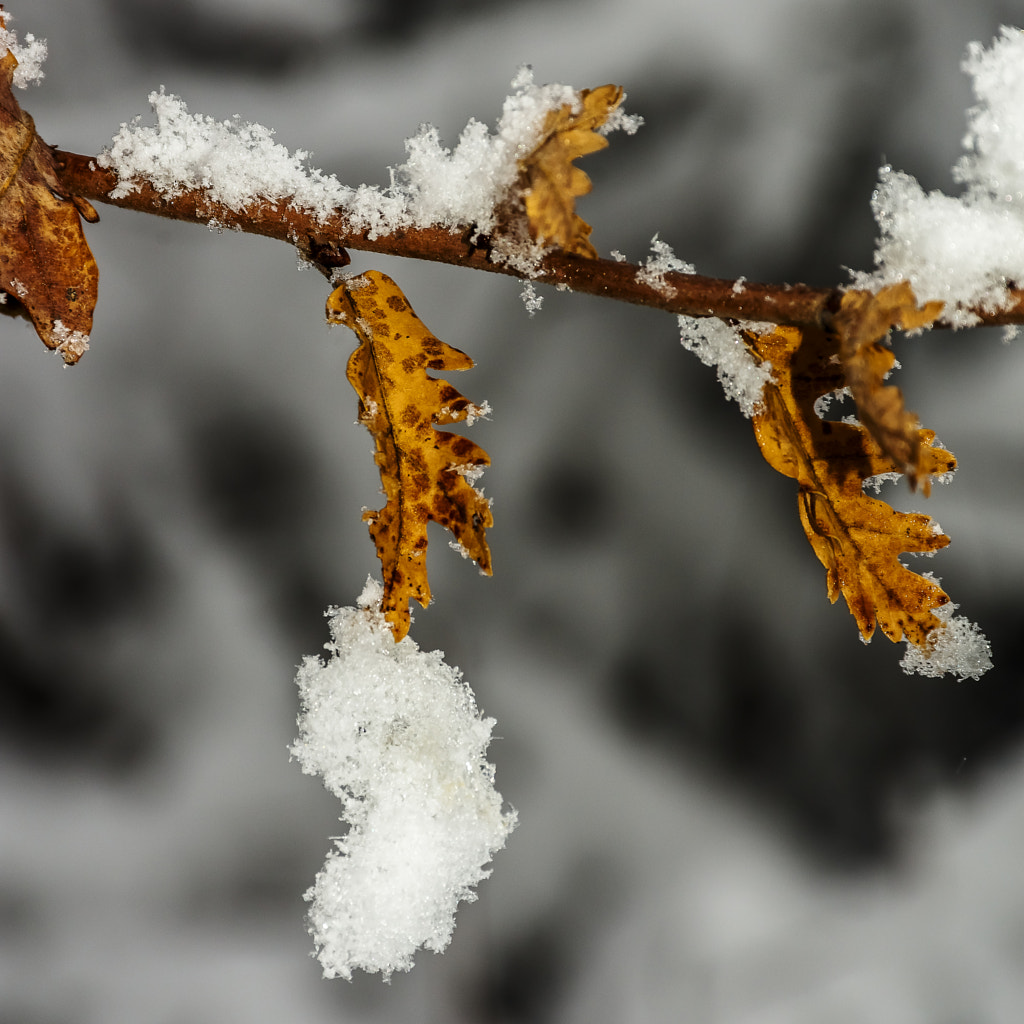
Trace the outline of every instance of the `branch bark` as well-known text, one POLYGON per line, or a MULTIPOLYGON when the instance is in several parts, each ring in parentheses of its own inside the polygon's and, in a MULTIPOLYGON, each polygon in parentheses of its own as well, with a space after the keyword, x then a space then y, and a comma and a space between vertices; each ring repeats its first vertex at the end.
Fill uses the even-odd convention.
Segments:
MULTIPOLYGON (((472 243, 472 227, 457 233, 441 228, 411 228, 370 238, 367 232, 352 229, 341 210, 324 221, 286 205, 260 201, 237 211, 211 200, 201 191, 187 191, 170 200, 146 183, 118 199, 111 196, 119 181, 112 171, 98 167, 92 157, 54 149, 55 166, 66 192, 93 201, 182 221, 222 227, 286 241, 328 268, 346 264, 345 248, 438 262, 517 277, 523 273, 491 258, 487 241, 472 243)), ((698 317, 732 318, 799 327, 828 327, 844 292, 839 288, 816 288, 800 284, 775 284, 744 282, 671 272, 664 274, 665 288, 657 289, 636 279, 641 267, 627 262, 587 258, 563 252, 552 252, 543 259, 539 273, 531 280, 674 313, 698 317)), ((1014 289, 1011 307, 997 312, 975 310, 984 325, 1024 323, 1024 290, 1014 289)), ((940 317, 934 327, 949 326, 940 317)))

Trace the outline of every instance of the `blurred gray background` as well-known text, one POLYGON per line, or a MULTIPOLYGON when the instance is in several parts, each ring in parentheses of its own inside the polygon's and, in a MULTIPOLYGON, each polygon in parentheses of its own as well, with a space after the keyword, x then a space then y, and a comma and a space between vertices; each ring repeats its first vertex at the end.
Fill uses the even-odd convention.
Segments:
MULTIPOLYGON (((954 543, 928 565, 993 642, 997 668, 978 683, 904 677, 884 636, 862 647, 846 607, 828 605, 823 574, 799 528, 794 486, 761 461, 748 424, 722 397, 713 374, 680 349, 672 317, 544 289, 544 310, 529 319, 514 280, 354 253, 354 267, 392 273, 430 329, 478 362, 457 384, 495 414, 471 430, 494 460, 482 483, 494 502, 494 579, 483 579, 434 533, 429 564, 436 605, 415 615, 414 639, 460 665, 496 726, 497 784, 522 821, 442 957, 422 953, 411 975, 325 983, 308 951, 302 898, 338 829, 336 802, 287 759, 297 707, 294 666, 326 641, 325 607, 352 603, 376 561, 359 510, 377 501, 378 482, 344 371, 353 336, 324 326, 325 283, 281 244, 105 208, 88 234, 102 272, 91 352, 67 371, 22 322, 0 322, 0 1014, 2 1024, 178 1024, 320 1022, 818 1024, 1018 1024, 1024 1017, 1024 759, 1021 391, 1024 359, 994 331, 903 340, 897 350, 909 403, 962 462, 955 480, 927 503, 954 543)), ((260 121, 346 183, 383 182, 421 122, 433 122, 451 145, 471 115, 493 125, 518 64, 532 63, 538 81, 623 85, 646 127, 584 163, 596 189, 580 206, 598 248, 642 260, 655 231, 704 274, 829 285, 872 263, 870 195, 883 159, 948 192, 972 95, 958 65, 969 40, 987 41, 1021 12, 1010 0, 645 0, 423 0, 10 0, 15 27, 49 39, 45 83, 19 96, 47 142, 95 154, 161 83, 202 113, 260 121)), ((893 487, 885 496, 907 508, 922 502, 893 487)))

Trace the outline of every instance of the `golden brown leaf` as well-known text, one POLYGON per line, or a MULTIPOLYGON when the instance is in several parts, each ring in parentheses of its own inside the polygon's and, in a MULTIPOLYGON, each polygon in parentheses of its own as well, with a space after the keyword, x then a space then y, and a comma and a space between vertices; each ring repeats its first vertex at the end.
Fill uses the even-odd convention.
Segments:
POLYGON ((904 281, 875 293, 855 290, 846 291, 832 325, 840 338, 839 357, 844 370, 846 382, 857 406, 859 420, 879 444, 883 452, 892 458, 907 475, 913 490, 920 486, 926 497, 930 491, 929 472, 922 462, 923 454, 917 417, 906 409, 901 389, 894 386, 884 386, 883 382, 895 363, 893 352, 882 343, 893 327, 910 330, 929 326, 942 311, 943 303, 935 300, 920 308, 909 284, 904 281))
POLYGON ((383 509, 364 513, 382 565, 384 581, 383 611, 399 641, 409 630, 408 600, 413 597, 425 608, 431 600, 426 568, 427 524, 431 519, 451 531, 461 551, 476 561, 482 572, 491 574, 491 560, 484 530, 494 524, 488 500, 469 482, 490 461, 486 453, 469 439, 434 427, 482 416, 486 410, 468 401, 453 385, 427 375, 427 370, 463 370, 473 366, 470 357, 436 338, 421 322, 396 284, 384 274, 371 271, 345 281, 327 300, 328 320, 351 327, 361 341, 348 362, 347 377, 359 395, 359 420, 370 430, 387 502, 383 509))
POLYGON ((6 303, 5 312, 27 312, 44 344, 59 351, 67 363, 75 363, 87 346, 97 294, 99 271, 83 234, 80 213, 92 222, 99 218, 86 200, 65 195, 54 167, 51 149, 37 136, 32 118, 21 109, 11 90, 17 60, 9 51, 0 61, 0 277, 0 288, 16 301, 6 303))
MULTIPOLYGON (((863 481, 875 475, 902 471, 904 467, 884 452, 868 430, 857 424, 821 420, 813 407, 817 399, 845 386, 845 379, 838 358, 839 338, 821 331, 779 327, 768 335, 748 336, 761 358, 772 361, 773 381, 765 385, 762 411, 753 417, 756 437, 766 460, 779 472, 798 481, 801 522, 814 551, 827 570, 828 596, 833 603, 842 593, 865 641, 872 636, 876 622, 893 642, 905 638, 923 650, 928 650, 928 635, 943 625, 933 612, 950 600, 937 583, 909 570, 898 561, 904 552, 934 552, 950 543, 927 515, 901 512, 863 492, 863 481)), ((955 459, 948 451, 932 446, 934 433, 916 428, 920 474, 943 474, 955 468, 955 459)))
POLYGON ((575 213, 575 199, 590 192, 592 185, 588 175, 573 164, 575 159, 604 148, 608 145, 607 139, 596 132, 622 100, 623 90, 614 84, 582 91, 578 110, 567 104, 548 113, 542 132, 542 140, 532 152, 520 162, 526 180, 525 203, 531 234, 540 243, 558 246, 565 251, 592 258, 598 255, 588 238, 592 228, 575 213))

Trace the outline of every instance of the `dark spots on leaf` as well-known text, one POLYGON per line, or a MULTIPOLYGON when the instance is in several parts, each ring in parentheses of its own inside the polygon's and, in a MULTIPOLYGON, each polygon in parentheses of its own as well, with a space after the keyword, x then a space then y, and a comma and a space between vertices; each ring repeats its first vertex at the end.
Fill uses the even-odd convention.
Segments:
POLYGON ((409 308, 407 303, 399 296, 395 295, 392 295, 387 298, 386 303, 390 309, 397 313, 405 312, 409 308))
POLYGON ((406 453, 405 457, 408 471, 422 485, 422 481, 426 481, 428 488, 430 479, 429 467, 423 455, 418 450, 413 450, 406 453))
POLYGON ((475 451, 476 447, 475 443, 468 438, 458 435, 450 435, 452 439, 449 447, 456 460, 460 462, 467 459, 475 451))

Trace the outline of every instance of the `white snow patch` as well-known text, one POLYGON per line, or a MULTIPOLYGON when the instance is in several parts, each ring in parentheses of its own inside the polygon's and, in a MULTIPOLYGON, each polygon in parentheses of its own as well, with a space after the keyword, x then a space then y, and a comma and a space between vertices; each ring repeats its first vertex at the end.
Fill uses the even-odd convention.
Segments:
MULTIPOLYGON (((908 641, 906 652, 900 663, 905 673, 935 678, 951 673, 963 681, 969 678, 977 680, 992 667, 991 646, 978 625, 965 617, 952 615, 959 605, 951 602, 933 613, 944 623, 929 634, 928 641, 932 648, 931 653, 927 654, 908 641)), ((925 573, 925 578, 934 579, 933 574, 925 573)))
POLYGON ((914 177, 884 165, 871 203, 881 233, 875 252, 876 271, 853 274, 855 286, 874 289, 906 278, 920 301, 941 300, 947 304, 943 316, 957 326, 968 326, 979 318, 964 309, 972 306, 991 311, 1006 303, 1008 283, 1024 284, 1024 31, 1004 27, 989 49, 972 42, 961 68, 972 77, 977 104, 968 111, 968 130, 962 141, 966 152, 953 169, 954 178, 966 187, 958 199, 936 191, 926 193, 914 177))
POLYGON ((325 786, 342 800, 349 831, 336 842, 306 899, 310 901, 309 927, 325 977, 350 977, 354 969, 389 974, 410 969, 418 947, 442 951, 451 939, 458 902, 477 898, 471 889, 490 872, 485 868, 516 823, 516 812, 501 813, 502 798, 494 787, 494 768, 484 760, 495 720, 481 717, 471 691, 458 669, 445 664, 442 651, 424 652, 408 637, 397 643, 379 608, 383 587, 369 578, 356 608, 331 608, 329 660, 306 657, 297 675, 303 709, 298 721, 300 735, 290 750, 306 774, 322 774, 325 786))
POLYGON ((217 122, 211 117, 190 113, 184 101, 161 88, 147 97, 158 122, 155 127, 143 126, 139 117, 121 127, 108 148, 96 158, 99 165, 116 171, 120 183, 111 194, 114 199, 132 193, 145 181, 170 200, 186 191, 202 190, 213 200, 237 212, 255 201, 288 201, 294 208, 307 210, 324 219, 339 203, 342 192, 337 179, 305 166, 309 154, 301 149, 293 153, 273 140, 273 131, 261 125, 236 118, 217 122))
POLYGON ((770 329, 771 325, 742 322, 734 326, 716 318, 698 318, 680 315, 678 321, 683 346, 698 357, 705 365, 715 367, 726 397, 737 402, 745 416, 749 417, 758 411, 762 398, 764 384, 771 379, 771 362, 759 363, 746 345, 742 336, 742 328, 751 330, 770 329))
MULTIPOLYGON (((427 124, 405 142, 406 162, 391 169, 391 184, 385 189, 364 184, 354 188, 341 184, 336 177, 307 165, 310 153, 300 150, 293 153, 273 141, 273 132, 260 124, 234 119, 222 121, 189 112, 182 99, 159 90, 148 97, 157 119, 156 127, 143 126, 139 117, 122 127, 96 162, 117 172, 119 183, 112 196, 124 196, 147 181, 168 199, 195 189, 236 211, 256 201, 283 202, 322 221, 341 212, 357 230, 366 230, 371 238, 406 228, 437 226, 452 229, 473 225, 478 233, 490 233, 497 224, 497 210, 519 176, 519 162, 537 145, 547 113, 564 105, 579 106, 580 92, 564 84, 534 85, 529 67, 521 67, 513 82, 514 92, 506 98, 496 131, 471 118, 453 150, 445 147, 436 128, 427 124)), ((535 276, 539 254, 530 240, 503 249, 500 255, 526 277, 535 276)), ((624 114, 611 127, 636 130, 624 114)))
POLYGON ((676 257, 671 246, 655 235, 650 242, 653 255, 649 256, 636 275, 636 280, 652 288, 668 298, 674 297, 677 290, 666 282, 665 277, 668 272, 675 272, 686 274, 696 274, 695 266, 676 257))
POLYGON ((9 14, 0 10, 0 51, 5 50, 13 55, 18 63, 13 74, 13 86, 23 89, 32 84, 40 85, 44 75, 42 66, 47 56, 47 44, 45 39, 37 39, 32 33, 26 33, 24 45, 19 43, 17 33, 7 27, 13 16, 9 14))

